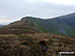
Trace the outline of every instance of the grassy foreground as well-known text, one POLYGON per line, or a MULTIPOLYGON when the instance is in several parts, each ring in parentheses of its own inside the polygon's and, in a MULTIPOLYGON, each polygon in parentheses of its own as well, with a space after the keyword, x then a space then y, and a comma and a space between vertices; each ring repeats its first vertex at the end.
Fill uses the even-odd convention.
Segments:
MULTIPOLYGON (((22 34, 18 35, 12 34, 0 35, 0 56, 40 56, 40 50, 39 52, 40 48, 40 47, 38 43, 41 39, 43 39, 47 41, 49 45, 48 49, 47 54, 46 56, 59 56, 58 53, 60 51, 75 51, 75 39, 71 38, 70 38, 63 36, 52 34, 46 34, 40 33, 42 34, 22 34)), ((75 56, 73 55, 63 55, 66 56, 75 56)))

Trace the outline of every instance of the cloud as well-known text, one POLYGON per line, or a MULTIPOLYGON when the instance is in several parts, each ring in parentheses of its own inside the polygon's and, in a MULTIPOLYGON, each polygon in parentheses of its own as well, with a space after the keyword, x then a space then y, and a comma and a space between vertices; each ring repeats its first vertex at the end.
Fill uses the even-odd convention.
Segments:
POLYGON ((0 16, 0 24, 8 24, 15 21, 15 19, 12 19, 5 16, 0 16))
POLYGON ((1 20, 0 18, 0 23, 6 23, 12 21, 10 20, 1 20))
POLYGON ((4 16, 0 16, 0 20, 1 19, 7 18, 4 16))
POLYGON ((70 5, 75 5, 75 0, 44 0, 44 1, 52 3, 59 4, 70 5))
POLYGON ((12 22, 14 22, 14 20, 6 19, 2 20, 4 19, 0 19, 0 24, 8 24, 12 22))
MULTIPOLYGON (((67 14, 74 12, 75 12, 75 5, 70 5, 69 3, 69 5, 62 3, 58 0, 0 0, 0 20, 1 22, 0 23, 8 22, 8 23, 12 21, 12 20, 15 21, 13 20, 18 20, 27 15, 30 15, 36 17, 34 16, 44 18, 49 18, 50 16, 50 18, 62 15, 67 14), (61 3, 60 5, 58 2, 58 1, 61 3)), ((68 3, 67 0, 65 1, 67 3, 68 3)), ((71 0, 68 0, 70 3, 71 0)), ((63 1, 64 2, 64 0, 60 0, 63 1)), ((73 0, 71 1, 75 1, 73 0)))

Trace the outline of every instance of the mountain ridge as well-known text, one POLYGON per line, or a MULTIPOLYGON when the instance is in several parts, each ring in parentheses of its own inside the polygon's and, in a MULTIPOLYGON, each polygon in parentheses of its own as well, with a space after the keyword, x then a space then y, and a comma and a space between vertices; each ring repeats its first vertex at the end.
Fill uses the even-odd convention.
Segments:
POLYGON ((22 29, 30 31, 28 30, 32 29, 30 30, 38 32, 42 33, 40 32, 44 33, 48 33, 59 34, 68 36, 75 37, 75 33, 74 35, 75 31, 75 22, 74 24, 75 20, 75 13, 71 14, 58 17, 51 19, 43 19, 35 17, 31 17, 31 16, 24 17, 20 20, 15 22, 13 22, 8 25, 2 27, 2 29, 22 29))

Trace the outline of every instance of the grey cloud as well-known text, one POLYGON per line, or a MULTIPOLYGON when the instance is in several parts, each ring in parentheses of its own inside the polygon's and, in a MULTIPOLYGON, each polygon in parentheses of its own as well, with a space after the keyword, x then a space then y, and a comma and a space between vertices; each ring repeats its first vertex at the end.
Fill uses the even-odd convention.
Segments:
MULTIPOLYGON (((17 20, 21 18, 23 16, 30 15, 44 18, 54 17, 59 16, 64 14, 68 14, 74 12, 75 12, 75 6, 62 5, 54 4, 46 2, 41 2, 43 1, 39 2, 41 1, 33 2, 31 2, 31 3, 26 0, 0 0, 0 16, 4 16, 7 18, 4 18, 8 20, 8 17, 10 19, 17 20)), ((0 19, 1 19, 1 18, 0 17, 0 19)))

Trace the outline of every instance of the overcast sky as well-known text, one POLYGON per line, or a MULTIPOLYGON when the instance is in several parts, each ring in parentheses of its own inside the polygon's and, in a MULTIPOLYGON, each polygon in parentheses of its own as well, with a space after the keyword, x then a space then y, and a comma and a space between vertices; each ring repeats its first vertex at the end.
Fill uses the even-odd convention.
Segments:
POLYGON ((43 19, 51 18, 63 15, 69 14, 75 12, 75 0, 0 0, 0 24, 4 24, 12 22, 20 19, 25 16, 32 16, 36 17, 45 18, 43 19))

